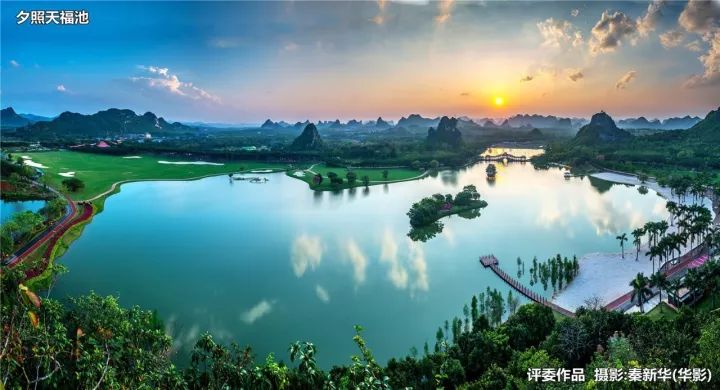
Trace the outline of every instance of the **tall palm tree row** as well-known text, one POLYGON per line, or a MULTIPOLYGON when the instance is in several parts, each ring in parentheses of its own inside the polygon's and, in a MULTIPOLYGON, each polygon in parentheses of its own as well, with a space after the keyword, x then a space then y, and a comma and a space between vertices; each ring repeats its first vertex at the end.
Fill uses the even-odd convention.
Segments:
POLYGON ((649 281, 647 277, 642 273, 638 273, 634 279, 629 284, 633 289, 631 297, 631 301, 637 301, 641 312, 644 312, 644 305, 648 297, 652 296, 652 291, 650 290, 649 281))

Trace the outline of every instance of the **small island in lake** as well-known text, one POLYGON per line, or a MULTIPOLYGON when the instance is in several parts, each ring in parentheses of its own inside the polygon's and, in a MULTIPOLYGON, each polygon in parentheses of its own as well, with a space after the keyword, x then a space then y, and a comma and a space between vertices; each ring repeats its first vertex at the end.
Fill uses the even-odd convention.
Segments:
POLYGON ((480 195, 474 185, 467 185, 454 197, 450 194, 434 194, 433 196, 424 198, 421 201, 414 203, 407 214, 410 219, 410 223, 413 228, 418 228, 430 225, 440 219, 447 216, 486 207, 488 202, 480 199, 480 195))
POLYGON ((491 165, 490 163, 486 169, 486 172, 488 180, 494 180, 496 176, 497 171, 495 165, 491 163, 491 165))

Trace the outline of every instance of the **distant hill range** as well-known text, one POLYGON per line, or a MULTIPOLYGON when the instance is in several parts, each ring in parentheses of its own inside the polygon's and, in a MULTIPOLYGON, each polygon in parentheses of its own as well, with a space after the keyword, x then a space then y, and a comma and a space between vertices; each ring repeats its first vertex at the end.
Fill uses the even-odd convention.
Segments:
POLYGON ((291 149, 304 151, 311 150, 318 150, 322 148, 323 144, 317 128, 315 124, 309 122, 305 127, 301 134, 296 138, 295 138, 290 146, 291 149))
POLYGON ((504 127, 525 128, 546 128, 565 129, 569 129, 573 127, 571 119, 558 117, 551 115, 546 116, 534 114, 530 115, 526 114, 520 114, 507 118, 503 125, 504 127))
POLYGON ((148 133, 157 134, 172 134, 191 133, 198 129, 176 122, 170 123, 150 112, 140 115, 135 114, 132 110, 113 108, 90 115, 68 112, 64 112, 52 120, 33 123, 16 129, 16 133, 20 135, 40 138, 75 137, 100 137, 148 133))
POLYGON ((25 126, 34 122, 30 120, 17 114, 11 106, 0 111, 0 125, 4 128, 13 128, 25 126))
POLYGON ((669 130, 688 129, 700 122, 701 118, 688 116, 682 117, 674 117, 663 120, 655 119, 649 120, 643 116, 636 118, 631 118, 623 119, 618 121, 618 127, 625 129, 646 129, 669 130))
POLYGON ((574 143, 585 145, 592 145, 601 143, 620 142, 632 139, 633 137, 630 133, 617 127, 614 121, 609 115, 604 112, 593 114, 590 123, 580 128, 574 139, 574 143))
POLYGON ((433 147, 444 147, 442 146, 458 147, 462 142, 462 134, 458 128, 458 119, 445 116, 440 119, 437 128, 431 127, 429 128, 426 142, 433 147))
POLYGON ((425 118, 418 114, 412 114, 407 117, 403 117, 398 121, 397 126, 402 127, 421 127, 426 128, 433 127, 437 126, 440 120, 440 117, 434 118, 425 118))
POLYGON ((704 142, 720 144, 720 107, 717 109, 709 112, 706 117, 697 123, 692 127, 686 131, 687 137, 704 142))
POLYGON ((53 118, 46 117, 32 114, 28 114, 16 113, 12 107, 10 107, 0 110, 0 125, 4 128, 13 128, 22 127, 36 122, 45 121, 49 121, 53 119, 53 118))

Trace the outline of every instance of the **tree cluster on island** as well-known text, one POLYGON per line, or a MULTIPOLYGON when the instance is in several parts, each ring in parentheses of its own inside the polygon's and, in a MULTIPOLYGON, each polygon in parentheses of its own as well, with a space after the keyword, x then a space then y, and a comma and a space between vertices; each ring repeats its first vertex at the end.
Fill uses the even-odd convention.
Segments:
POLYGON ((451 194, 434 194, 433 196, 424 198, 420 201, 413 204, 407 214, 410 220, 410 224, 414 228, 422 227, 432 223, 445 216, 457 213, 464 210, 487 207, 487 202, 480 199, 480 195, 474 185, 467 185, 457 194, 453 197, 451 194))

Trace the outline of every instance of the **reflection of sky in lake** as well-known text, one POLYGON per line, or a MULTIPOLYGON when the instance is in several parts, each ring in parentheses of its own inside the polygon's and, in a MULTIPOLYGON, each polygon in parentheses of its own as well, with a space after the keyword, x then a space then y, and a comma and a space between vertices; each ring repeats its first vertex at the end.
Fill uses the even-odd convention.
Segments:
POLYGON ((484 163, 456 172, 445 172, 417 181, 335 193, 309 191, 303 182, 278 174, 268 175, 268 184, 233 182, 222 176, 191 182, 148 182, 123 185, 121 193, 108 199, 104 212, 97 216, 62 260, 71 268, 56 290, 57 295, 84 293, 93 290, 105 294, 119 294, 122 303, 158 309, 182 354, 200 333, 209 330, 220 340, 253 345, 261 356, 272 351, 285 360, 288 343, 305 339, 317 343, 320 363, 346 362, 353 351, 352 325, 363 324, 370 347, 381 360, 405 354, 413 345, 420 350, 424 341, 433 341, 435 329, 445 320, 461 314, 463 304, 487 286, 506 289, 491 273, 478 265, 477 256, 493 252, 512 275, 516 271, 516 257, 544 259, 557 253, 570 256, 599 251, 618 251, 616 234, 665 216, 664 201, 651 192, 643 197, 634 187, 598 185, 605 192, 600 193, 586 177, 566 180, 560 170, 537 171, 529 164, 498 164, 497 178, 491 186, 486 180, 484 163), (406 213, 412 203, 434 193, 456 193, 466 184, 475 184, 488 205, 477 219, 445 218, 443 232, 427 242, 413 242, 407 236, 409 225, 406 213))
POLYGON ((11 218, 12 218, 13 214, 29 210, 30 211, 36 212, 41 209, 45 205, 45 201, 12 201, 0 200, 0 223, 4 223, 11 218))

